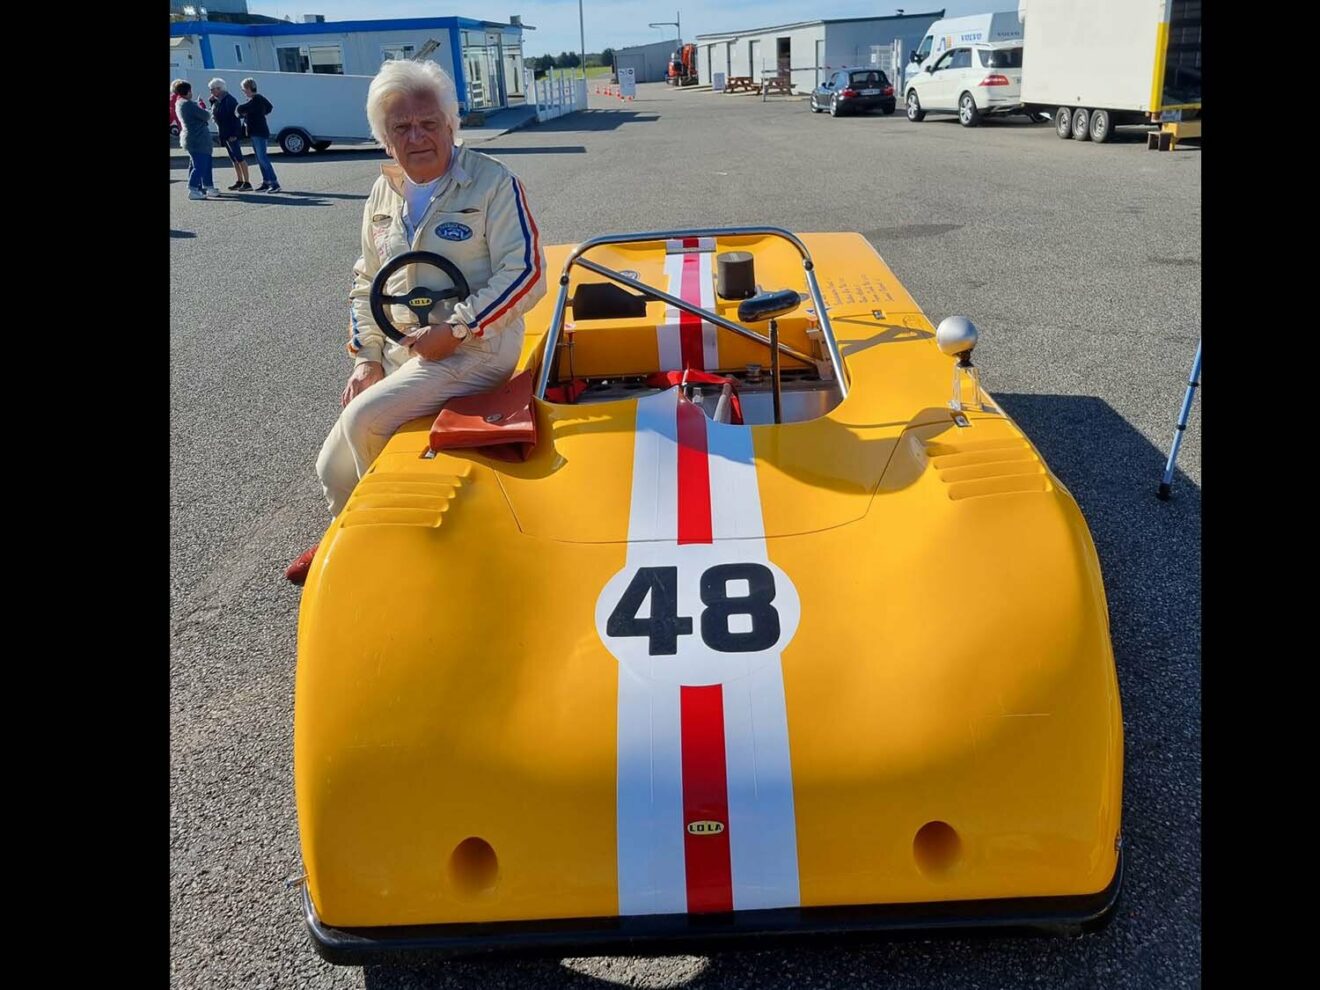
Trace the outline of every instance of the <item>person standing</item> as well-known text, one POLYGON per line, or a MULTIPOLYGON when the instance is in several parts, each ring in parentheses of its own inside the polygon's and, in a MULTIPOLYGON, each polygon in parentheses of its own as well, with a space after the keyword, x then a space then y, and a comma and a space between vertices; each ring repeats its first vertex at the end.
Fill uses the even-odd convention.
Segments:
POLYGON ((251 191, 252 187, 249 181, 248 170, 241 147, 241 126, 236 112, 237 100, 227 90, 225 81, 220 78, 213 78, 209 84, 211 96, 212 113, 217 125, 220 140, 227 150, 235 170, 236 182, 227 188, 231 191, 251 191))
POLYGON ((208 190, 214 191, 212 172, 212 140, 209 124, 210 117, 206 110, 192 100, 192 89, 189 81, 177 79, 170 86, 176 100, 175 109, 181 124, 180 143, 189 156, 189 198, 195 200, 206 199, 208 190))
POLYGON ((237 107, 237 114, 245 122, 248 136, 252 143, 254 153, 261 171, 263 182, 255 191, 280 192, 280 186, 267 152, 268 142, 270 135, 267 117, 274 107, 265 97, 258 93, 255 79, 248 77, 240 83, 247 101, 237 107))

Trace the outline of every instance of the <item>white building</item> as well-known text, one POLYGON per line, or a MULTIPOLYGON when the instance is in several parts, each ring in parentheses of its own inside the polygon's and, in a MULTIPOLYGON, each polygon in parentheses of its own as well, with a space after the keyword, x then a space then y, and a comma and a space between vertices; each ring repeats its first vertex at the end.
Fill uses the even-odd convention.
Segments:
POLYGON ((746 30, 698 35, 696 39, 699 82, 710 84, 715 73, 723 73, 726 78, 750 76, 758 82, 768 73, 789 74, 798 92, 809 92, 834 68, 871 65, 872 49, 900 39, 905 53, 915 49, 930 26, 944 15, 944 10, 885 17, 828 19, 806 21, 772 27, 750 28, 746 30))
POLYGON ((239 23, 193 20, 171 23, 171 69, 192 67, 194 79, 184 70, 177 74, 199 86, 215 70, 240 75, 246 70, 359 75, 374 75, 384 60, 422 56, 438 63, 455 78, 459 101, 465 110, 493 110, 525 102, 521 23, 490 22, 457 17, 406 19, 292 23, 239 23))

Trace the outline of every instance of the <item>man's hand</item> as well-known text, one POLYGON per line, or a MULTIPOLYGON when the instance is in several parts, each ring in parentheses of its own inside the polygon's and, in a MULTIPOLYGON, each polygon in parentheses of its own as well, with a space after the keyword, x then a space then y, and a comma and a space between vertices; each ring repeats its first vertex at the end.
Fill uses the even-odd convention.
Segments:
POLYGON ((429 325, 406 335, 403 343, 423 360, 430 361, 440 361, 452 355, 463 342, 454 336, 448 323, 437 325, 429 325))
POLYGON ((341 407, 345 407, 360 393, 376 382, 381 380, 385 377, 382 364, 378 362, 365 362, 355 367, 341 396, 341 407))

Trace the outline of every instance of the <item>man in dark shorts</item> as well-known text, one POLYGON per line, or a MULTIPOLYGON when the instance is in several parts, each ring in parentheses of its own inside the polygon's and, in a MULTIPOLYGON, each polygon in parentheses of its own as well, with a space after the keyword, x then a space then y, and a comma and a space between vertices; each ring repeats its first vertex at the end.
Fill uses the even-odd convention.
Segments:
POLYGON ((236 172, 236 182, 227 188, 231 191, 251 191, 252 187, 249 180, 248 168, 243 155, 241 144, 241 126, 237 113, 237 99, 227 91, 225 80, 215 77, 209 84, 213 119, 217 124, 220 140, 228 152, 236 172))

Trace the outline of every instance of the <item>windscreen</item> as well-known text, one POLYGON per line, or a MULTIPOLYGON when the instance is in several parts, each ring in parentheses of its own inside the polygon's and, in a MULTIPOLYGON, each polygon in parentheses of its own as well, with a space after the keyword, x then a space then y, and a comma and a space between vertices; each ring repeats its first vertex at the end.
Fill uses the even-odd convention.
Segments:
POLYGON ((1022 68, 1023 48, 1010 48, 1008 49, 979 49, 978 53, 981 66, 987 68, 1022 68))
POLYGON ((875 71, 860 71, 851 73, 850 80, 850 87, 857 89, 878 89, 888 85, 888 81, 883 72, 875 71))

